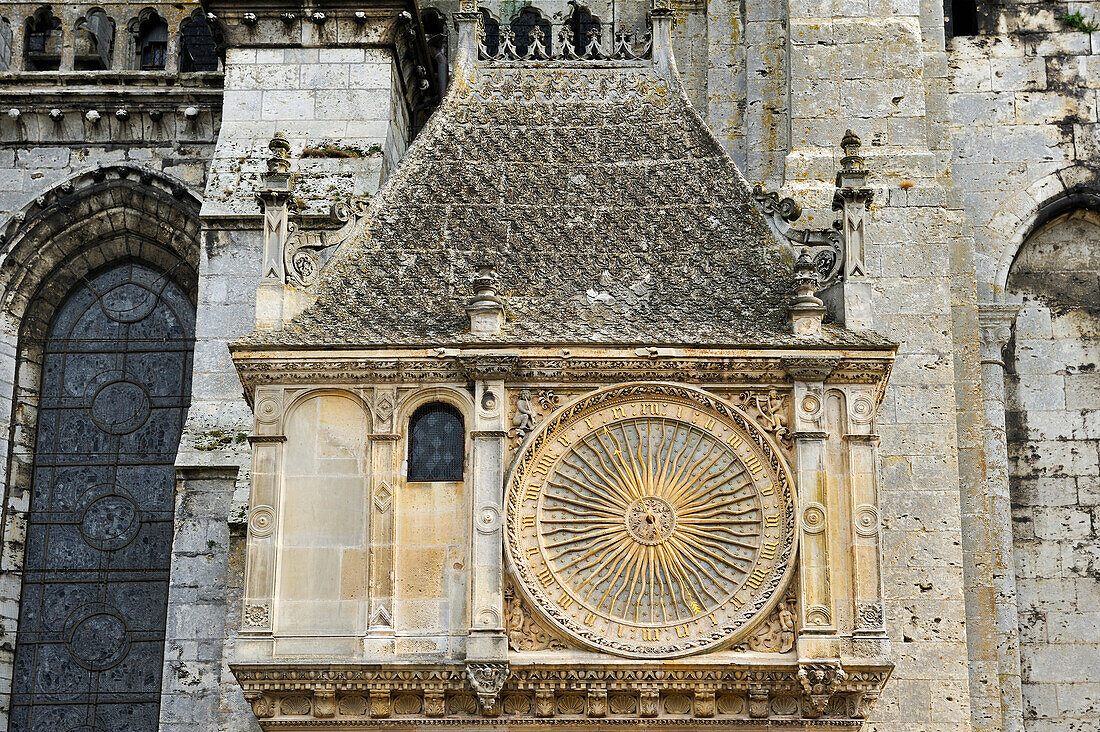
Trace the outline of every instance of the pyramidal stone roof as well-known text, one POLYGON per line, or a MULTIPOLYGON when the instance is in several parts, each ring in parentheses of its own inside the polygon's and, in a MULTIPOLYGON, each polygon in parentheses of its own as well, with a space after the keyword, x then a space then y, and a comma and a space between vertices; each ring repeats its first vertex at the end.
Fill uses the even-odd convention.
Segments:
MULTIPOLYGON (((746 181, 687 100, 674 71, 661 73, 656 63, 546 62, 476 63, 468 74, 459 77, 388 183, 372 201, 358 233, 338 250, 316 286, 317 300, 280 330, 257 332, 239 344, 295 347, 442 346, 475 343, 561 343, 722 345, 795 345, 786 306, 794 285, 791 247, 781 244, 754 205, 746 181), (472 281, 484 264, 491 262, 507 318, 499 334, 473 334, 465 307, 474 294, 472 281)), ((882 338, 825 325, 818 345, 882 345, 882 338)))

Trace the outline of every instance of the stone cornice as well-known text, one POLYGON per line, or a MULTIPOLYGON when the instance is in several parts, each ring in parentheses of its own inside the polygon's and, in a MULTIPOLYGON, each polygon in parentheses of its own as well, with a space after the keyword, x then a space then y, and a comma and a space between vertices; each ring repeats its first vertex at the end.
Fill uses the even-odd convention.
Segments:
POLYGON ((591 346, 569 349, 566 356, 561 348, 541 347, 514 349, 463 348, 377 352, 371 351, 262 352, 235 346, 232 359, 248 392, 265 384, 297 385, 342 382, 400 383, 466 383, 473 379, 495 378, 514 383, 560 383, 599 384, 646 380, 717 385, 788 384, 792 379, 787 367, 796 363, 799 376, 818 363, 817 373, 830 384, 862 383, 875 385, 880 393, 890 372, 894 356, 893 348, 809 352, 796 350, 700 349, 661 349, 675 352, 640 358, 631 347, 591 346))
POLYGON ((399 724, 432 725, 505 723, 594 725, 640 723, 685 727, 705 724, 733 728, 759 722, 827 727, 858 727, 869 713, 893 667, 886 661, 841 666, 837 661, 810 662, 758 660, 740 664, 705 659, 675 662, 616 662, 539 661, 515 655, 504 668, 507 676, 491 705, 479 704, 464 664, 360 664, 236 663, 230 664, 263 729, 310 726, 363 728, 399 724))

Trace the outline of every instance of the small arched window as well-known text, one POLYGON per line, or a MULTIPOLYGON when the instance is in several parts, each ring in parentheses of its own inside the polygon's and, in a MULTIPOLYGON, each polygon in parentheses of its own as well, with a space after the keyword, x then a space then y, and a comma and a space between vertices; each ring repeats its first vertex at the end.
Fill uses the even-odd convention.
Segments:
POLYGON ((536 39, 541 42, 546 56, 550 56, 552 30, 550 21, 543 18, 539 12, 532 8, 525 8, 511 21, 511 28, 514 34, 514 42, 517 56, 523 57, 528 54, 531 46, 536 39))
POLYGON ((500 27, 498 21, 491 16, 487 9, 482 8, 480 12, 481 16, 479 22, 479 38, 485 54, 490 57, 494 57, 499 53, 500 35, 500 27))
POLYGON ((62 22, 51 11, 49 6, 41 7, 27 22, 25 40, 25 68, 29 71, 56 71, 60 68, 62 22))
POLYGON ((441 402, 434 402, 421 407, 414 412, 409 423, 407 480, 412 481, 461 481, 463 476, 463 460, 465 444, 465 433, 462 415, 455 407, 441 402))
POLYGON ((589 45, 592 41, 601 42, 601 25, 584 6, 572 2, 573 10, 566 22, 572 38, 572 43, 578 55, 584 56, 589 45))
POLYGON ((168 28, 167 22, 153 11, 137 25, 137 39, 138 67, 142 70, 165 70, 167 61, 167 50, 168 28))
POLYGON ((201 12, 197 12, 181 27, 180 50, 180 72, 207 72, 218 71, 222 55, 219 42, 214 30, 205 16, 201 12))
POLYGON ((110 67, 114 36, 114 22, 102 9, 94 8, 78 21, 76 27, 74 62, 74 68, 78 70, 103 70, 110 67))

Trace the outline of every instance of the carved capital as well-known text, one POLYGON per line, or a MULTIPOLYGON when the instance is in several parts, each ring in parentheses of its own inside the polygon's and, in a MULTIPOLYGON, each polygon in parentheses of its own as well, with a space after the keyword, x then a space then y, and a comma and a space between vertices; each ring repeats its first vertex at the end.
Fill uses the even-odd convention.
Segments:
POLYGON ((324 690, 315 690, 313 697, 313 703, 312 708, 314 716, 320 718, 330 718, 335 716, 336 712, 336 701, 335 692, 329 688, 324 690))
POLYGON ((769 717, 769 691, 768 687, 761 685, 753 685, 749 687, 748 696, 748 708, 749 716, 756 719, 769 717))
POLYGON ((1020 308, 1018 304, 978 304, 978 317, 982 364, 987 363, 1003 365, 1002 350, 1011 338, 1013 326, 1020 308))
POLYGON ((371 718, 386 718, 391 715, 390 694, 389 690, 371 690, 369 694, 370 702, 370 714, 371 718))
POLYGON ((249 692, 245 694, 245 698, 249 703, 257 719, 266 719, 274 716, 276 709, 275 700, 261 692, 249 692))

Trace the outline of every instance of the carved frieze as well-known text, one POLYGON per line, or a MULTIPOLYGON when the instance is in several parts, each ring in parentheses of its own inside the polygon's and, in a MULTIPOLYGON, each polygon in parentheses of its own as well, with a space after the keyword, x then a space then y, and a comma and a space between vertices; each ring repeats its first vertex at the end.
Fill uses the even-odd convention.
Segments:
POLYGON ((752 719, 797 720, 804 726, 855 726, 868 714, 891 670, 889 663, 842 667, 839 663, 786 663, 742 669, 723 663, 678 664, 674 669, 643 662, 627 666, 592 663, 516 663, 509 664, 501 663, 459 665, 387 666, 234 666, 234 671, 263 729, 271 729, 329 719, 340 725, 413 724, 424 726, 456 720, 550 721, 593 722, 655 718, 664 726, 735 723, 752 719))
POLYGON ((890 352, 847 357, 796 359, 763 356, 631 357, 581 358, 532 355, 503 357, 499 359, 478 358, 474 361, 461 357, 457 349, 444 349, 435 357, 411 357, 313 358, 272 356, 268 354, 256 359, 241 346, 234 346, 234 361, 243 383, 250 394, 259 386, 270 384, 291 385, 295 384, 368 383, 384 384, 467 383, 470 379, 501 378, 512 384, 555 384, 566 383, 594 385, 635 381, 660 381, 721 386, 751 387, 763 384, 787 385, 791 378, 820 379, 842 384, 863 383, 881 386, 889 373, 893 356, 890 352))

